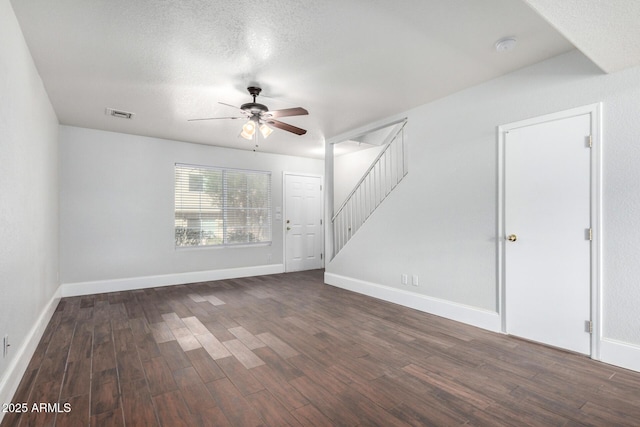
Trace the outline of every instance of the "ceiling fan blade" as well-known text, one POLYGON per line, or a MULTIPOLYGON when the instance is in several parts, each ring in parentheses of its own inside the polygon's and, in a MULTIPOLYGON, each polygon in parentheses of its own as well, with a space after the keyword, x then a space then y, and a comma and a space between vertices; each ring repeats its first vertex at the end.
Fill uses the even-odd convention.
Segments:
POLYGON ((298 135, 302 135, 306 134, 307 130, 299 128, 294 126, 277 120, 271 119, 265 119, 266 122, 274 127, 293 133, 298 135))
POLYGON ((277 118, 281 117, 292 116, 307 115, 309 114, 307 110, 303 108, 300 107, 290 108, 278 110, 268 111, 263 116, 277 118))
POLYGON ((236 109, 236 110, 240 110, 243 114, 248 114, 245 111, 238 107, 233 105, 221 102, 217 102, 222 105, 223 105, 236 109))
POLYGON ((189 119, 186 121, 198 121, 209 120, 228 119, 243 119, 246 117, 214 117, 212 118, 205 118, 189 119))

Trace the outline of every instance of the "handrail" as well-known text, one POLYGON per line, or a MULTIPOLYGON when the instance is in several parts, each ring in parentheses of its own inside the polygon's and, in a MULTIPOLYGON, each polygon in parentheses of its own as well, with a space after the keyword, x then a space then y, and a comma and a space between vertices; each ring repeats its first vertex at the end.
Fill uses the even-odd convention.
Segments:
POLYGON ((392 130, 383 143, 383 148, 346 199, 332 218, 331 223, 333 231, 333 255, 335 256, 347 243, 372 214, 408 173, 404 130, 406 123, 406 118, 404 122, 398 121, 393 125, 403 123, 397 130, 392 130))
POLYGON ((349 202, 352 197, 358 190, 361 185, 367 178, 370 172, 375 168, 379 161, 384 155, 387 151, 391 145, 391 144, 403 130, 407 123, 407 119, 404 119, 402 126, 393 135, 388 137, 382 145, 385 147, 377 156, 350 193, 333 216, 332 218, 332 222, 335 222, 335 220, 349 202))

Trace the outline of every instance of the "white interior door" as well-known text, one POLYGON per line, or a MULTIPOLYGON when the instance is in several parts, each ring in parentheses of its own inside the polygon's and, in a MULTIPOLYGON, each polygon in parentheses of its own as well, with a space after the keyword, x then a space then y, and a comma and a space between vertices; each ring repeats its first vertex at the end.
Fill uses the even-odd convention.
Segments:
POLYGON ((298 271, 322 268, 323 264, 322 254, 323 250, 322 207, 322 177, 285 174, 285 271, 298 271))
POLYGON ((591 126, 589 113, 560 119, 509 130, 504 141, 504 177, 505 237, 504 264, 506 327, 506 333, 584 354, 590 354, 591 337, 584 324, 590 320, 591 305, 590 210, 591 185, 590 177, 591 153, 588 144, 591 126))

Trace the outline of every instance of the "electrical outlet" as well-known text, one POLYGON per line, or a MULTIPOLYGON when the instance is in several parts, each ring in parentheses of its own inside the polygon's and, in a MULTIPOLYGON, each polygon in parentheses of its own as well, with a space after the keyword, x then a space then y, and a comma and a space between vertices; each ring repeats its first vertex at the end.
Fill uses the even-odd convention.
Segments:
POLYGON ((403 285, 407 285, 408 283, 408 275, 406 274, 401 274, 401 282, 403 285))
POLYGON ((413 275, 412 278, 412 285, 414 286, 418 286, 419 284, 419 279, 418 275, 413 275))
POLYGON ((9 348, 10 346, 9 340, 9 336, 7 335, 6 334, 3 338, 3 347, 2 345, 3 351, 3 358, 7 357, 9 348))

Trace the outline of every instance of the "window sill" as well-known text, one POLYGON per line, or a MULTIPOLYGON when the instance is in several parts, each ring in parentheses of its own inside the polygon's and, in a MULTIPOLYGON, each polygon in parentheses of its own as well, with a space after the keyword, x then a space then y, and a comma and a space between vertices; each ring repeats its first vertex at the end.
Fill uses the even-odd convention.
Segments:
POLYGON ((185 251, 200 250, 213 249, 217 250, 224 249, 247 248, 264 247, 272 245, 272 242, 263 242, 259 243, 241 243, 237 244, 215 245, 186 246, 174 246, 175 251, 185 251))

